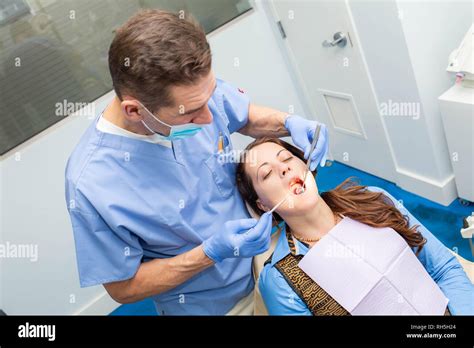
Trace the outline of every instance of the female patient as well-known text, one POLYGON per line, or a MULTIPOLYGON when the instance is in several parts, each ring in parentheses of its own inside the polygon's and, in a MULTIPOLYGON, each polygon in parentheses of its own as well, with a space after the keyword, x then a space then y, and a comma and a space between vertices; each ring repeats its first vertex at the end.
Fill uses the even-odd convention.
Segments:
POLYGON ((395 199, 383 190, 372 187, 359 186, 348 179, 333 190, 319 194, 317 186, 309 172, 307 181, 302 183, 306 169, 302 152, 294 146, 275 138, 262 138, 255 141, 248 146, 237 168, 237 186, 244 200, 259 216, 269 210, 290 193, 290 198, 273 213, 278 223, 285 221, 285 227, 280 236, 273 254, 267 261, 260 275, 259 288, 269 313, 279 315, 287 314, 306 315, 345 315, 350 314, 310 278, 298 268, 297 263, 309 250, 316 243, 338 223, 344 216, 373 227, 389 227, 395 230, 411 247, 429 274, 449 300, 448 308, 451 314, 474 314, 474 288, 461 266, 448 249, 414 218, 401 206, 395 206, 395 199))

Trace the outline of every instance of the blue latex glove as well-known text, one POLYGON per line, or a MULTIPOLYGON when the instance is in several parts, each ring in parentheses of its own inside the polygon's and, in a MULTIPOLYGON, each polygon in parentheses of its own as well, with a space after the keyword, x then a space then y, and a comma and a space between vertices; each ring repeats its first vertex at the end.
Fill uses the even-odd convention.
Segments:
POLYGON ((271 240, 272 220, 272 215, 269 213, 264 213, 259 220, 253 219, 248 219, 232 220, 225 223, 224 228, 217 232, 211 237, 203 242, 203 249, 206 255, 214 261, 219 262, 227 258, 244 257, 251 257, 262 253, 269 249, 271 240))
POLYGON ((295 115, 289 115, 285 121, 285 128, 288 130, 295 145, 304 151, 304 158, 308 159, 309 154, 311 156, 310 169, 312 171, 319 165, 324 166, 326 162, 329 148, 327 128, 323 123, 321 126, 319 138, 315 148, 311 155, 309 153, 313 138, 318 122, 308 120, 302 117, 295 115))

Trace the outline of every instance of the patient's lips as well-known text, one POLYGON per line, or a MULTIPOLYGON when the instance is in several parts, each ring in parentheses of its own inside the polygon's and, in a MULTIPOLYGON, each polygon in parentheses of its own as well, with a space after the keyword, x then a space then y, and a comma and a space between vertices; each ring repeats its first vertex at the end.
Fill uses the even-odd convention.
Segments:
POLYGON ((295 177, 290 180, 289 188, 291 193, 292 193, 295 195, 299 195, 305 192, 305 185, 302 179, 298 177, 295 177))

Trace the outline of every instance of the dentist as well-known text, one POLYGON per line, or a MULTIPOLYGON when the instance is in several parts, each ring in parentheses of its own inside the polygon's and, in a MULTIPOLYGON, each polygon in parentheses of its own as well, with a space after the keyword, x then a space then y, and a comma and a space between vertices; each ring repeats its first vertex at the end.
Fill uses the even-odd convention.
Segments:
MULTIPOLYGON (((203 29, 190 18, 180 19, 177 14, 156 10, 143 10, 117 30, 109 51, 109 68, 116 96, 84 134, 69 159, 66 170, 66 199, 74 234, 79 275, 81 287, 102 284, 113 299, 120 303, 129 303, 152 297, 159 314, 182 315, 209 314, 253 314, 252 294, 254 286, 251 267, 252 257, 267 250, 270 243, 271 215, 264 215, 260 220, 251 219, 235 185, 236 163, 222 159, 232 152, 231 133, 236 132, 254 137, 290 135, 294 143, 308 153, 317 122, 269 108, 251 104, 245 92, 215 78, 211 68, 211 52, 203 29)), ((311 154, 312 168, 325 162, 328 149, 326 129, 323 124, 316 150, 311 154)))

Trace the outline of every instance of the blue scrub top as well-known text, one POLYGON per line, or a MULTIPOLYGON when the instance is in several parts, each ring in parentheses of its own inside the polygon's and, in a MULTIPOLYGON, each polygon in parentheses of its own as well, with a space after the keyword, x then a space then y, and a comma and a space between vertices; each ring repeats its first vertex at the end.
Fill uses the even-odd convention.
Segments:
MULTIPOLYGON (((74 233, 77 261, 81 287, 129 279, 135 275, 141 263, 156 258, 167 258, 179 255, 196 247, 223 227, 227 220, 250 218, 235 184, 236 163, 232 159, 233 150, 230 134, 242 128, 248 121, 249 98, 244 92, 218 79, 216 89, 208 104, 214 120, 193 137, 172 142, 172 148, 126 137, 100 132, 96 127, 98 117, 85 133, 69 159, 66 170, 66 199, 74 233), (218 154, 218 142, 221 133, 226 147, 226 154, 218 154)), ((229 258, 201 272, 175 288, 153 297, 159 314, 225 314, 241 299, 252 291, 254 284, 251 268, 252 258, 229 258)))
MULTIPOLYGON (((419 225, 419 230, 427 241, 419 254, 418 258, 434 281, 449 300, 448 306, 452 315, 474 315, 474 286, 470 281, 456 257, 432 234, 404 207, 392 196, 386 191, 377 187, 367 187, 372 192, 382 192, 392 201, 402 214, 408 216, 410 226, 419 225)), ((311 311, 291 287, 274 265, 290 253, 285 231, 283 228, 270 262, 262 270, 259 280, 259 289, 269 314, 274 315, 312 315, 311 311)), ((296 254, 305 255, 309 250, 306 245, 296 239, 296 254)))

